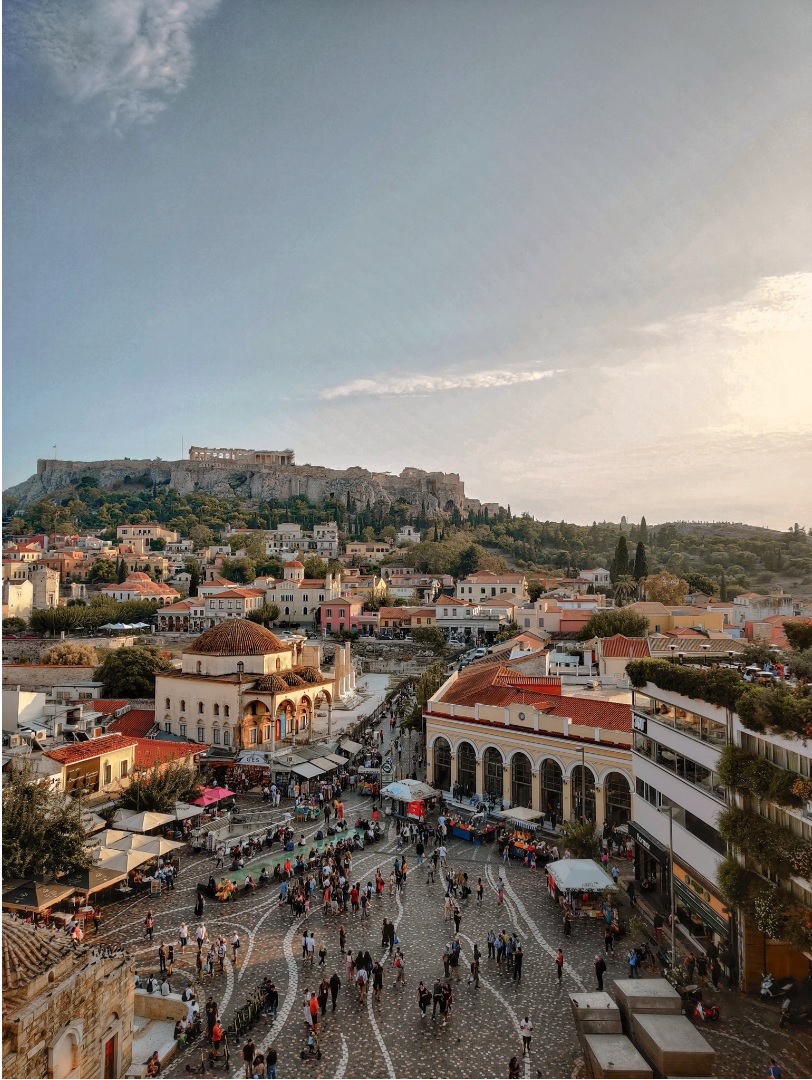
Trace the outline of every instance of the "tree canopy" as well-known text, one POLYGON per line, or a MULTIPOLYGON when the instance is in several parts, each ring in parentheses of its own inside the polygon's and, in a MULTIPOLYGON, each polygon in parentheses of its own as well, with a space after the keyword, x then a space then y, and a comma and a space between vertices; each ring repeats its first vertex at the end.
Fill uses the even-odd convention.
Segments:
POLYGON ((267 627, 278 620, 280 613, 280 609, 278 605, 274 604, 264 604, 248 614, 247 619, 263 626, 267 627))
POLYGON ((155 698, 155 674, 172 670, 172 665, 167 654, 163 653, 155 646, 138 644, 133 646, 111 650, 94 673, 94 679, 103 682, 104 696, 108 698, 155 698))
POLYGON ((75 665, 82 666, 96 666, 99 662, 98 653, 93 646, 79 642, 63 641, 54 645, 41 657, 40 662, 46 664, 68 666, 75 665))
POLYGON ((201 794, 201 782, 197 767, 187 765, 182 760, 163 764, 157 763, 149 771, 136 774, 120 800, 121 807, 127 809, 165 813, 173 811, 177 801, 192 802, 201 794))
POLYGON ((689 589, 688 582, 672 573, 663 572, 648 576, 642 581, 646 600, 652 602, 659 602, 665 605, 677 606, 684 603, 689 589))
POLYGON ((648 630, 648 623, 644 616, 627 608, 597 609, 578 634, 579 640, 586 640, 596 637, 609 637, 619 633, 629 637, 645 637, 648 630))
POLYGON ((795 622, 788 621, 783 623, 783 628, 792 649, 798 652, 804 652, 812 647, 812 619, 803 621, 795 622))
POLYGON ((4 776, 2 795, 3 820, 2 841, 2 870, 4 878, 41 878, 87 868, 91 865, 91 854, 87 846, 85 829, 81 819, 81 803, 52 788, 38 777, 30 761, 12 763, 4 776))

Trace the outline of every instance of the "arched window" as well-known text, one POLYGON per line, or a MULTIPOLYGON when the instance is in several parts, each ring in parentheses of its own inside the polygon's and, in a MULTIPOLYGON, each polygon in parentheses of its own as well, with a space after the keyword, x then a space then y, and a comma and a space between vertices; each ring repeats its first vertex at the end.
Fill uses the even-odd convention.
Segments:
POLYGON ((202 701, 198 702, 198 714, 203 714, 204 712, 204 704, 202 701))
POLYGON ((180 709, 181 713, 186 711, 186 704, 185 699, 181 699, 180 704, 180 709))
POLYGON ((281 661, 278 657, 275 663, 276 669, 278 672, 281 668, 281 661))
POLYGON ((493 797, 502 797, 503 791, 503 762, 501 753, 498 749, 491 747, 485 751, 484 760, 484 779, 485 793, 493 797))
POLYGON ((474 747, 468 742, 464 742, 459 745, 457 752, 457 764, 458 782, 465 796, 473 795, 476 791, 476 755, 474 747))
POLYGON ((511 801, 513 806, 522 807, 530 807, 532 802, 532 774, 531 763, 524 753, 516 753, 513 757, 511 763, 511 801))
POLYGON ((284 610, 284 614, 287 615, 289 615, 289 608, 287 605, 284 610))
POLYGON ((307 615, 308 611, 307 606, 303 607, 303 615, 307 615))
POLYGON ((443 790, 451 790, 451 754, 449 741, 441 737, 435 740, 433 747, 434 775, 434 787, 443 790))
POLYGON ((215 703, 213 707, 213 712, 215 716, 219 716, 220 714, 220 705, 215 703))
POLYGON ((631 819, 631 791, 628 779, 621 772, 612 772, 607 775, 605 783, 605 819, 613 825, 620 825, 625 824, 631 819))
POLYGON ((221 741, 221 734, 219 726, 215 724, 212 730, 212 741, 214 745, 219 745, 221 741))
POLYGON ((595 791, 595 782, 593 772, 587 767, 584 771, 579 763, 572 771, 571 779, 572 817, 574 821, 588 820, 594 822, 596 818, 595 791))
POLYGON ((196 673, 201 675, 202 671, 202 663, 201 661, 197 661, 196 666, 196 673))
POLYGON ((230 730, 227 726, 223 730, 223 746, 231 746, 231 737, 230 730))
POLYGON ((171 706, 170 703, 170 699, 166 697, 165 702, 165 709, 169 710, 171 706))
POLYGON ((561 819, 563 799, 563 772, 557 762, 551 759, 547 759, 542 763, 541 778, 541 789, 542 809, 548 817, 555 813, 557 820, 561 819))
POLYGON ((229 705, 225 704, 223 709, 224 715, 225 717, 229 717, 230 713, 230 709, 229 705))
POLYGON ((237 672, 239 673, 243 673, 244 671, 244 662, 238 660, 237 665, 237 672))

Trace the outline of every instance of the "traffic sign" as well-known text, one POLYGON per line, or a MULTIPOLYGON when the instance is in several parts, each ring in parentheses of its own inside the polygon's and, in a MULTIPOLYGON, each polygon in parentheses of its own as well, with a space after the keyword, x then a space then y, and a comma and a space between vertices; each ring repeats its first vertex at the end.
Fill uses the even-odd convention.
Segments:
POLYGON ((383 762, 381 767, 383 772, 387 774, 391 773, 392 769, 392 761, 388 759, 383 762))

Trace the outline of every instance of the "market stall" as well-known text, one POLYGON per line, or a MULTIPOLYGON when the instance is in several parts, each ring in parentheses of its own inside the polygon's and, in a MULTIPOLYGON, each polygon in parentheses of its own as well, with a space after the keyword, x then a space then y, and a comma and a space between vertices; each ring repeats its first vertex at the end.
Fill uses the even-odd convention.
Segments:
POLYGON ((419 820, 424 818, 428 809, 434 805, 441 793, 420 781, 409 779, 403 779, 388 784, 381 789, 381 795, 386 800, 385 807, 385 813, 389 816, 419 820))
POLYGON ((617 892, 617 888, 610 877, 592 859, 562 859, 550 863, 546 866, 548 887, 551 897, 566 907, 573 915, 600 918, 620 929, 617 906, 608 898, 617 892))
POLYGON ((511 857, 522 862, 532 854, 538 859, 546 856, 546 845, 539 834, 544 815, 539 811, 524 807, 514 807, 508 810, 497 812, 493 815, 503 823, 499 836, 499 841, 502 846, 509 844, 511 857))
POLYGON ((492 842, 496 835, 497 830, 495 824, 488 821, 486 814, 476 814, 468 816, 458 813, 447 816, 446 825, 451 835, 477 845, 492 842))

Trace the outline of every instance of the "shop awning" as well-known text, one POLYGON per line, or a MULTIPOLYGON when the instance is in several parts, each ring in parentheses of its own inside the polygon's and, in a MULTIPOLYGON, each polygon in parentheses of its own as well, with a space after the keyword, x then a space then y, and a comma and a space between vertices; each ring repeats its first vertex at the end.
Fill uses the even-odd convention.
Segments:
POLYGON ((334 771, 337 767, 337 763, 326 757, 319 757, 312 760, 310 763, 320 768, 325 772, 329 772, 334 771))
POLYGON ((687 908, 701 919, 703 923, 711 927, 723 937, 729 935, 730 929, 728 922, 723 916, 715 911, 696 891, 679 879, 675 868, 674 887, 675 897, 683 903, 687 908))
POLYGON ((543 812, 524 807, 513 807, 508 810, 496 812, 493 816, 513 823, 520 827, 531 826, 535 827, 535 823, 543 821, 544 817, 543 812))
POLYGON ((600 892, 606 889, 616 889, 612 879, 591 859, 563 859, 554 862, 548 863, 546 869, 558 888, 562 891, 600 892))
POLYGON ((289 766, 290 771, 305 779, 312 779, 323 774, 324 770, 309 762, 304 762, 289 766))
POLYGON ((381 795, 398 801, 409 802, 424 800, 435 796, 439 793, 424 782, 408 779, 405 779, 389 783, 381 789, 381 795))
POLYGON ((75 888, 62 882, 54 882, 46 883, 31 881, 2 894, 2 907, 13 910, 40 912, 70 897, 75 892, 75 888))
POLYGON ((632 821, 628 823, 628 829, 630 837, 650 856, 662 866, 667 866, 670 860, 669 853, 657 840, 635 823, 632 821))
POLYGON ((343 750, 350 755, 354 755, 363 749, 362 744, 348 738, 340 740, 339 749, 343 750))
POLYGON ((346 765, 347 761, 346 758, 336 754, 330 753, 325 755, 325 758, 340 766, 346 765))

